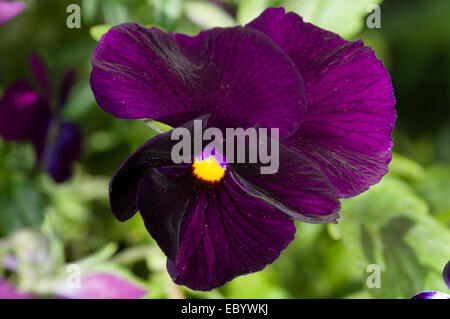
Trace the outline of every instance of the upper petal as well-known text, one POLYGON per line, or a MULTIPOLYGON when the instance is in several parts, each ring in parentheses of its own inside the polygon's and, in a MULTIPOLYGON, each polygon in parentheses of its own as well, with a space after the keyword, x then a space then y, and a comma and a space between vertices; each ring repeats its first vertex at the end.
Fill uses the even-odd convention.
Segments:
POLYGON ((40 98, 38 93, 34 91, 28 81, 24 80, 20 80, 5 90, 4 94, 0 101, 0 133, 5 140, 11 141, 30 140, 41 133, 45 128, 46 121, 49 115, 48 110, 40 98))
POLYGON ((81 134, 78 128, 75 124, 68 122, 63 122, 59 123, 53 123, 54 127, 50 126, 47 138, 49 144, 45 154, 45 163, 46 169, 52 177, 55 182, 61 183, 67 180, 72 174, 72 169, 73 163, 80 157, 82 139, 81 134))
POLYGON ((29 61, 30 68, 33 75, 35 79, 39 89, 41 92, 43 98, 49 107, 51 104, 51 92, 50 81, 48 76, 47 67, 44 61, 38 54, 35 53, 30 56, 29 61))
POLYGON ((282 137, 295 131, 305 112, 305 103, 302 79, 286 54, 266 36, 258 31, 239 27, 207 30, 194 37, 171 33, 166 33, 156 28, 147 29, 136 24, 122 24, 111 29, 100 41, 92 57, 93 70, 91 76, 91 86, 98 103, 102 108, 117 117, 130 119, 151 118, 176 127, 192 119, 208 113, 224 127, 245 127, 257 125, 264 127, 280 127, 282 137))
POLYGON ((444 280, 450 290, 450 260, 446 265, 443 271, 443 274, 444 280))
POLYGON ((19 14, 25 9, 25 3, 17 1, 17 2, 0 1, 0 25, 1 25, 7 22, 12 19, 19 14))
POLYGON ((348 197, 358 194, 379 181, 388 172, 388 165, 391 159, 391 148, 393 144, 391 135, 396 117, 393 89, 389 75, 381 61, 376 58, 371 48, 365 47, 361 41, 349 42, 335 34, 305 22, 295 13, 286 14, 282 8, 273 8, 267 10, 259 17, 248 25, 267 34, 289 55, 299 71, 304 81, 308 108, 303 121, 299 128, 285 143, 317 163, 327 175, 340 197, 348 197))
POLYGON ((251 196, 235 179, 232 172, 228 171, 222 183, 216 187, 207 188, 203 185, 199 185, 193 177, 190 169, 186 167, 150 169, 139 185, 138 206, 147 228, 152 236, 168 257, 167 267, 170 274, 175 282, 196 290, 209 290, 220 286, 237 276, 248 273, 258 271, 274 261, 294 238, 295 226, 292 219, 261 199, 251 196))

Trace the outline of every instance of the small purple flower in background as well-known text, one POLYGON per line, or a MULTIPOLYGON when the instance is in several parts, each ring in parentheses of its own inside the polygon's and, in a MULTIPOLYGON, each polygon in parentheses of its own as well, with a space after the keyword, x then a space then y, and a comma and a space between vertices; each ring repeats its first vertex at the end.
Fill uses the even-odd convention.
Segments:
MULTIPOLYGON (((335 34, 305 22, 295 13, 285 14, 284 8, 269 8, 246 27, 218 28, 204 31, 193 37, 129 23, 114 27, 102 37, 92 57, 91 86, 99 106, 116 117, 128 119, 151 119, 193 131, 193 119, 207 119, 203 124, 220 128, 279 128, 281 137, 279 171, 272 175, 260 175, 260 164, 227 164, 220 166, 215 157, 189 164, 175 165, 171 158, 172 141, 170 132, 156 136, 143 145, 124 162, 112 179, 110 185, 110 200, 112 212, 121 222, 129 219, 139 210, 149 232, 167 256, 167 269, 175 282, 197 290, 208 290, 220 286, 237 276, 260 270, 274 261, 293 239, 295 232, 294 219, 314 223, 336 222, 340 208, 339 199, 359 194, 378 182, 387 173, 393 144, 391 136, 396 116, 393 90, 389 74, 370 48, 363 45, 362 41, 349 42, 335 34)), ((203 154, 192 154, 196 159, 203 154)))
POLYGON ((5 0, 0 0, 0 25, 2 25, 9 21, 22 12, 25 8, 25 3, 21 2, 12 2, 5 0))
POLYGON ((0 135, 7 141, 27 141, 33 144, 35 151, 37 164, 43 163, 43 167, 52 177, 55 182, 60 183, 66 181, 71 175, 72 164, 79 158, 81 147, 81 134, 74 123, 60 120, 59 115, 67 100, 68 94, 74 82, 74 72, 70 71, 66 74, 61 85, 60 92, 57 102, 57 106, 52 109, 52 97, 49 80, 44 62, 39 56, 34 54, 30 58, 30 65, 31 71, 37 83, 39 90, 35 90, 27 79, 20 80, 6 89, 0 102, 0 135))
MULTIPOLYGON (((450 295, 442 292, 436 291, 426 291, 415 295, 410 299, 450 299, 450 295)), ((443 275, 444 281, 449 289, 450 289, 450 259, 444 268, 443 273, 443 275)))
POLYGON ((33 296, 29 294, 21 293, 15 288, 15 286, 5 279, 1 278, 0 279, 0 299, 29 299, 33 298, 33 296))

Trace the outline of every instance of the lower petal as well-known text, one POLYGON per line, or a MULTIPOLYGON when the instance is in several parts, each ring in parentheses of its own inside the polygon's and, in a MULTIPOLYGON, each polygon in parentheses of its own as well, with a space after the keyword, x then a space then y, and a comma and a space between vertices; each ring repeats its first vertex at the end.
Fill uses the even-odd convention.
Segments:
POLYGON ((281 212, 263 200, 252 196, 236 182, 232 172, 228 171, 223 182, 214 186, 206 187, 193 178, 190 170, 186 167, 150 169, 139 185, 138 206, 148 230, 168 257, 168 270, 175 282, 196 290, 210 290, 220 286, 237 276, 261 270, 267 265, 273 262, 294 238, 295 226, 291 217, 281 212))

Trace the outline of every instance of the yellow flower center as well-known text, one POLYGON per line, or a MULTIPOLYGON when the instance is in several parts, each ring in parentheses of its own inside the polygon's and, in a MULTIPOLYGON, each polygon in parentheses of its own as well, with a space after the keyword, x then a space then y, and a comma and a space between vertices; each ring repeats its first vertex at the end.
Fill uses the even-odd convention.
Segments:
POLYGON ((225 173, 225 169, 220 166, 217 162, 214 156, 210 155, 207 159, 203 160, 198 160, 196 157, 192 165, 193 169, 193 174, 200 179, 210 182, 218 182, 224 177, 225 173))

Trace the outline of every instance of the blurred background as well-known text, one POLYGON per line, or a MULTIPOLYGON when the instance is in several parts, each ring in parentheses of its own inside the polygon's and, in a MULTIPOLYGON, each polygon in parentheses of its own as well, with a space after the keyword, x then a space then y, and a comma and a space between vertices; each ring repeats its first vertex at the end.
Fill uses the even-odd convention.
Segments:
POLYGON ((33 147, 26 143, 8 143, 0 138, 0 276, 21 293, 36 297, 56 296, 55 287, 68 276, 67 265, 77 264, 90 273, 110 273, 143 290, 146 298, 407 298, 424 290, 448 291, 442 279, 442 269, 450 257, 450 0, 401 0, 302 0, 194 1, 172 0, 26 0, 27 9, 15 19, 0 28, 0 92, 20 78, 31 78, 28 62, 31 53, 38 52, 48 65, 54 93, 60 85, 65 70, 76 69, 77 79, 61 118, 77 123, 83 134, 82 158, 75 166, 73 177, 64 184, 55 184, 45 172, 35 168, 33 147), (173 284, 165 268, 165 257, 146 231, 139 215, 124 224, 116 221, 110 211, 108 201, 108 180, 128 155, 156 133, 142 122, 117 119, 97 107, 89 85, 90 56, 99 38, 110 26, 125 22, 134 22, 193 35, 205 28, 246 24, 268 6, 282 6, 301 15, 307 20, 350 39, 360 38, 373 48, 390 72, 396 96, 398 117, 394 134, 394 157, 389 173, 382 182, 362 195, 344 201, 339 225, 314 225, 297 223, 296 239, 275 263, 258 273, 240 277, 220 288, 206 293, 193 291, 173 284), (81 29, 68 29, 66 7, 73 2, 81 6, 81 29), (379 4, 381 8, 381 28, 368 29, 366 23, 368 4, 379 4), (381 266, 381 288, 368 288, 367 281, 372 273, 367 268, 371 263, 381 266))

